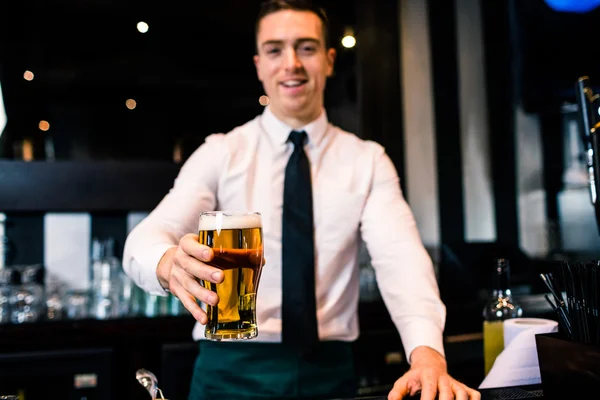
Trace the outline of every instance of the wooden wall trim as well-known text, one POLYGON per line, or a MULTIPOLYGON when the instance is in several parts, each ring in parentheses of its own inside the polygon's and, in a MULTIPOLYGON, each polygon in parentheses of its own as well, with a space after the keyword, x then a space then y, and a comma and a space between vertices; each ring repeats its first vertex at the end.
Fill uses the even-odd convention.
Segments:
POLYGON ((67 161, 43 162, 0 161, 0 212, 56 212, 67 211, 72 212, 83 211, 87 212, 100 211, 151 211, 169 191, 180 168, 178 164, 166 162, 110 161, 97 162, 67 161))

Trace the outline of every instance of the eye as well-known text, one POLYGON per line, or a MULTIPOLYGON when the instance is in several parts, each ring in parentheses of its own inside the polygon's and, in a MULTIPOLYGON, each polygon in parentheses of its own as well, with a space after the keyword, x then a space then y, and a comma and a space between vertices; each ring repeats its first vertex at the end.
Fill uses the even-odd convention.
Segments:
POLYGON ((276 55, 280 53, 281 52, 280 48, 274 47, 270 47, 272 48, 268 48, 264 51, 266 51, 266 54, 271 55, 276 55))
POLYGON ((316 46, 312 44, 306 44, 300 46, 299 51, 305 54, 311 54, 315 52, 316 50, 316 46))

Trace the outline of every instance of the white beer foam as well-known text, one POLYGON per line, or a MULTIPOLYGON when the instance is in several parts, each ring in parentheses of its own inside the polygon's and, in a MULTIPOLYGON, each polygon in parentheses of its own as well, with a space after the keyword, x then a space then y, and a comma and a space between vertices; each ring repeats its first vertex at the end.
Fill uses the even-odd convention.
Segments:
POLYGON ((261 228, 262 226, 260 214, 230 214, 226 212, 216 212, 215 215, 204 215, 200 218, 198 230, 215 230, 219 231, 223 229, 240 229, 261 228))

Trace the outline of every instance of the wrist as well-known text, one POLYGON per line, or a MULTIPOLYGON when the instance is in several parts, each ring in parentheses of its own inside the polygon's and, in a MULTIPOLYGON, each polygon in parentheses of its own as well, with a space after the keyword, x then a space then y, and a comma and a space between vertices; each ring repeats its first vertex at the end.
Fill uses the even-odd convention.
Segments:
POLYGON ((160 260, 156 268, 156 275, 160 284, 162 288, 170 293, 169 286, 170 275, 172 267, 174 255, 177 248, 173 247, 168 249, 163 255, 160 260))
POLYGON ((434 349, 428 346, 419 346, 414 349, 410 355, 410 364, 413 366, 418 366, 421 364, 430 364, 434 363, 438 365, 443 365, 444 368, 447 368, 447 364, 444 356, 434 349))

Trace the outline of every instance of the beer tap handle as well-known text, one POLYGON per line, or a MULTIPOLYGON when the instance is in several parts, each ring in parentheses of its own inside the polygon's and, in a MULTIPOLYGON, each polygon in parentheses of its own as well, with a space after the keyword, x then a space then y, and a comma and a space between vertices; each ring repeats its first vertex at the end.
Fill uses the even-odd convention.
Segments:
POLYGON ((592 127, 596 127, 595 126, 599 121, 600 123, 600 94, 594 94, 590 99, 589 107, 590 123, 592 127))
POLYGON ((591 148, 590 131, 593 125, 590 119, 590 98, 592 97, 591 93, 589 77, 583 76, 578 79, 575 85, 576 100, 578 107, 578 112, 580 123, 580 136, 586 151, 591 148))
POLYGON ((592 136, 591 131, 595 124, 600 118, 598 118, 598 108, 600 101, 593 93, 590 84, 589 76, 582 76, 577 81, 575 85, 575 91, 578 108, 578 115, 580 124, 580 136, 585 149, 587 166, 590 197, 591 202, 595 207, 598 195, 597 186, 598 182, 597 171, 598 165, 594 160, 596 156, 592 143, 592 136))
MULTIPOLYGON (((591 167, 593 172, 590 175, 590 190, 597 194, 599 189, 600 181, 600 156, 599 152, 600 146, 600 121, 590 130, 591 157, 592 163, 591 167)), ((596 199, 593 203, 597 225, 600 235, 600 202, 596 199)))

